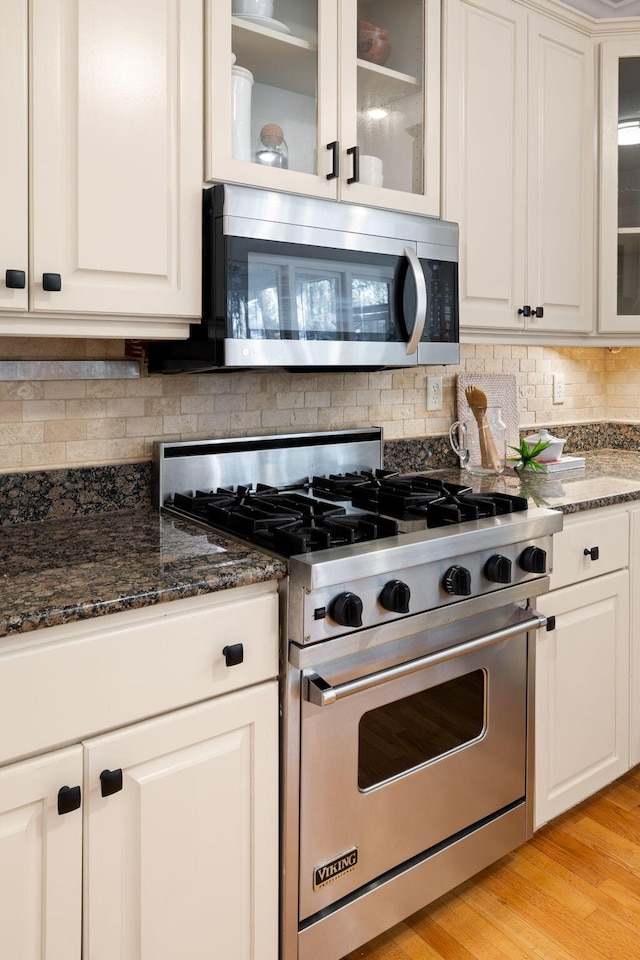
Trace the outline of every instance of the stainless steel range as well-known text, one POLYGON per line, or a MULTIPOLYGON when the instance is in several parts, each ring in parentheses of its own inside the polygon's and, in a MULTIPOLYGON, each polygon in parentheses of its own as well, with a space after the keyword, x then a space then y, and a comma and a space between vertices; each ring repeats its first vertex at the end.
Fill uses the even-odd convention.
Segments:
POLYGON ((548 588, 553 534, 562 528, 562 514, 548 509, 529 509, 525 499, 497 493, 479 495, 460 485, 441 482, 437 472, 399 476, 382 470, 382 433, 380 429, 156 445, 158 495, 160 506, 219 528, 289 560, 289 577, 282 590, 282 960, 337 960, 525 841, 532 833, 532 774, 533 632, 547 622, 529 604, 548 588))

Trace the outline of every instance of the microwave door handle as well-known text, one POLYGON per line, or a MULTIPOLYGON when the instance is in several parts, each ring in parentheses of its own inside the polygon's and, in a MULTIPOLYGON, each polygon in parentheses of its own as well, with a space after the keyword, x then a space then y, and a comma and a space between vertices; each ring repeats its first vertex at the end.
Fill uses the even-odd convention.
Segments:
POLYGON ((407 245, 404 252, 414 279, 416 290, 416 306, 413 327, 407 343, 406 350, 407 355, 415 354, 424 331, 427 313, 427 289, 425 277, 417 253, 407 245))
POLYGON ((530 610, 531 617, 518 623, 501 628, 468 642, 461 643, 437 652, 386 668, 374 673, 332 686, 315 672, 307 675, 305 699, 320 707, 327 706, 354 694, 367 691, 376 686, 392 680, 401 678, 423 669, 484 648, 504 640, 510 639, 527 631, 539 629, 547 623, 547 618, 536 610, 530 610))

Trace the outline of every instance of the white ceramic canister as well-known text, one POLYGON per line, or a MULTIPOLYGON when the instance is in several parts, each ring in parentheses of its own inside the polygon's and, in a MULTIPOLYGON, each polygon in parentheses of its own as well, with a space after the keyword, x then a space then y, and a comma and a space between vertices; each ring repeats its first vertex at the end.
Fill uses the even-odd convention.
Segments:
POLYGON ((235 64, 235 55, 232 56, 232 155, 235 159, 251 161, 252 157, 251 122, 251 101, 254 78, 251 72, 247 69, 235 64))

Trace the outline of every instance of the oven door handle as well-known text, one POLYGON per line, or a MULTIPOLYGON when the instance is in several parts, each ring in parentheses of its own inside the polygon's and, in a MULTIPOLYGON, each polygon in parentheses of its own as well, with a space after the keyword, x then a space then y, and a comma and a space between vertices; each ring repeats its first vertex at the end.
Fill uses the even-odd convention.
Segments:
POLYGON ((487 647, 525 632, 543 627, 547 621, 546 616, 530 609, 531 617, 514 625, 498 629, 480 637, 416 659, 396 665, 362 677, 332 686, 316 673, 306 675, 305 699, 317 706, 324 707, 354 694, 366 691, 385 682, 404 677, 420 670, 487 647))
POLYGON ((427 289, 425 277, 417 253, 407 245, 404 252, 414 279, 416 290, 416 306, 413 327, 406 346, 407 356, 416 353, 426 324, 427 308, 427 289))

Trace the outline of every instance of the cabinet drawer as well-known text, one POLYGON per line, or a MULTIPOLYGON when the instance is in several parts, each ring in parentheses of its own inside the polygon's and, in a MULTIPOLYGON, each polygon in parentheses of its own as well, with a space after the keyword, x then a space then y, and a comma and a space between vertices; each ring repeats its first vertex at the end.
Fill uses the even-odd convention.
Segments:
POLYGON ((275 584, 260 584, 43 630, 0 646, 0 763, 74 741, 278 676, 279 663, 278 596, 275 584), (243 644, 243 661, 228 667, 224 647, 243 644))
POLYGON ((587 517, 565 518, 565 526, 562 532, 553 537, 553 569, 550 586, 552 590, 573 583, 579 582, 617 570, 628 566, 629 546, 629 521, 627 512, 611 513, 595 511, 587 517))

